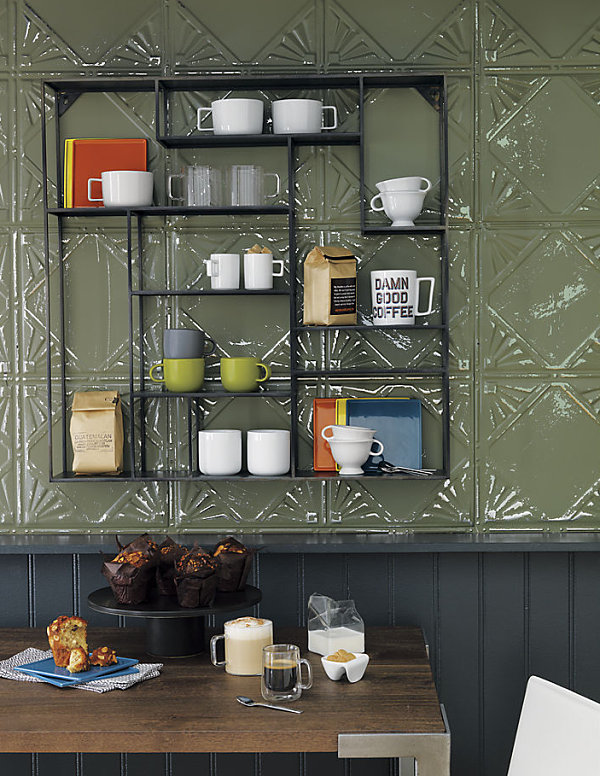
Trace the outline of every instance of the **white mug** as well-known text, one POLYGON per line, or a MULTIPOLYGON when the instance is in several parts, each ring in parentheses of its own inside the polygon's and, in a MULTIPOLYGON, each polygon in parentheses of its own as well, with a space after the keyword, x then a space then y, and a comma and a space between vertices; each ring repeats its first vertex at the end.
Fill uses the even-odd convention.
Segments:
POLYGON ((209 431, 205 430, 198 432, 198 459, 199 469, 202 474, 217 476, 228 476, 238 474, 242 467, 242 435, 240 430, 235 429, 209 431))
POLYGON ((284 273, 284 264, 283 260, 274 260, 272 253, 246 253, 244 256, 244 285, 246 289, 260 289, 264 290, 273 288, 273 277, 282 277, 284 273), (274 264, 280 264, 279 268, 276 272, 274 268, 274 264))
POLYGON ((291 134, 318 133, 322 130, 332 130, 337 128, 338 122, 337 110, 335 106, 324 106, 320 100, 310 99, 283 99, 272 102, 271 108, 274 134, 291 134), (332 110, 332 124, 326 124, 324 113, 328 110, 332 110))
POLYGON ((290 468, 290 431, 277 429, 263 429, 261 430, 248 430, 247 435, 247 468, 251 474, 267 476, 277 476, 287 474, 290 468))
POLYGON ((207 273, 211 280, 211 288, 218 290, 231 290, 238 289, 240 285, 240 258, 239 254, 229 253, 213 253, 209 259, 203 260, 207 268, 207 273))
POLYGON ((416 316, 430 315, 433 310, 433 297, 435 282, 435 277, 417 277, 417 272, 412 270, 382 270, 371 272, 371 280, 373 323, 377 325, 414 325, 416 316), (424 282, 430 282, 429 297, 427 310, 418 310, 420 286, 424 282))
POLYGON ((228 98, 211 102, 211 107, 199 107, 197 113, 197 129, 202 132, 213 131, 215 135, 241 134, 245 135, 262 134, 264 107, 262 100, 246 98, 228 98), (212 114, 213 127, 201 127, 203 113, 212 114))
POLYGON ((100 178, 89 178, 87 192, 89 202, 95 202, 102 201, 105 207, 144 207, 152 205, 153 197, 153 173, 146 171, 114 170, 102 172, 100 178), (92 197, 92 182, 100 182, 102 186, 102 197, 98 198, 92 197))

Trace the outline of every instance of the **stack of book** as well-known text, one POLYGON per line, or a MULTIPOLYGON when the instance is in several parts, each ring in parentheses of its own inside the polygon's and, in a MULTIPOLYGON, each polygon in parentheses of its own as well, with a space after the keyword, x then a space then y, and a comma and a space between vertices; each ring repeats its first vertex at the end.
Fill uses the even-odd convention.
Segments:
MULTIPOLYGON (((321 437, 321 432, 327 425, 346 425, 374 429, 375 437, 384 444, 384 461, 395 466, 408 467, 414 469, 422 469, 422 452, 421 403, 419 399, 399 397, 386 398, 370 398, 348 399, 322 398, 313 400, 313 467, 315 471, 335 471, 339 469, 333 457, 329 444, 321 437)), ((378 456, 371 456, 364 470, 376 470, 378 456)))
MULTIPOLYGON (((88 179, 93 178, 100 178, 102 172, 113 170, 124 170, 147 171, 147 140, 140 138, 70 138, 65 140, 64 157, 64 208, 83 207, 103 207, 102 201, 89 201, 88 196, 88 179)), ((92 197, 101 198, 102 193, 100 184, 95 182, 92 186, 92 197)))

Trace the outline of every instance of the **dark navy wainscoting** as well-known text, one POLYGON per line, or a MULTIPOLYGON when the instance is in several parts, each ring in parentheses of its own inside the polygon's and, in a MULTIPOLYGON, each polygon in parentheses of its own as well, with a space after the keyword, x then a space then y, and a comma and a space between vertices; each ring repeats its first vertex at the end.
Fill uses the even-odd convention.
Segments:
MULTIPOLYGON (((440 698, 446 707, 452 734, 452 776, 505 776, 526 679, 532 672, 600 701, 600 554, 596 547, 524 551, 525 543, 518 544, 519 551, 506 547, 437 548, 433 541, 417 550, 398 547, 361 553, 358 547, 286 552, 283 546, 258 555, 251 582, 263 590, 263 600, 255 612, 272 618, 277 625, 305 625, 306 599, 314 590, 341 598, 353 597, 367 625, 418 624, 425 632, 440 698)), ((333 755, 197 755, 169 754, 0 755, 0 774, 8 776, 185 776, 192 772, 204 776, 288 776, 391 776, 399 769, 394 761, 340 761, 333 755)), ((59 613, 77 612, 96 625, 116 625, 115 618, 93 612, 86 605, 87 594, 103 584, 97 552, 22 552, 15 554, 5 547, 0 553, 0 588, 3 592, 2 626, 44 626, 59 613)))

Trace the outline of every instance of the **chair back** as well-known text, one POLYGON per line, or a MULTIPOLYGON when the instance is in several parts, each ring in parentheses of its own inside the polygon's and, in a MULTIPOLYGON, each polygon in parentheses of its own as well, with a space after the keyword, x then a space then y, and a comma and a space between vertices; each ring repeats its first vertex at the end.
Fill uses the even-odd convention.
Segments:
POLYGON ((517 730, 508 772, 508 776, 600 776, 600 704, 536 676, 531 676, 528 682, 517 730))

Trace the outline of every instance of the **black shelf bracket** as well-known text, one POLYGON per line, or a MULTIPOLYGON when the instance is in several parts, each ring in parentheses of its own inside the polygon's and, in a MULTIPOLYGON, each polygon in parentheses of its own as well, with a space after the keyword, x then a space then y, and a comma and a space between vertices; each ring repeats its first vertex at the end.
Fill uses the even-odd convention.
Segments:
POLYGON ((437 86, 432 86, 426 85, 424 86, 416 86, 415 88, 428 103, 438 112, 441 110, 441 89, 437 86))
POLYGON ((61 118, 83 93, 83 91, 72 91, 70 90, 66 91, 61 91, 56 94, 56 106, 59 118, 60 116, 61 118))

